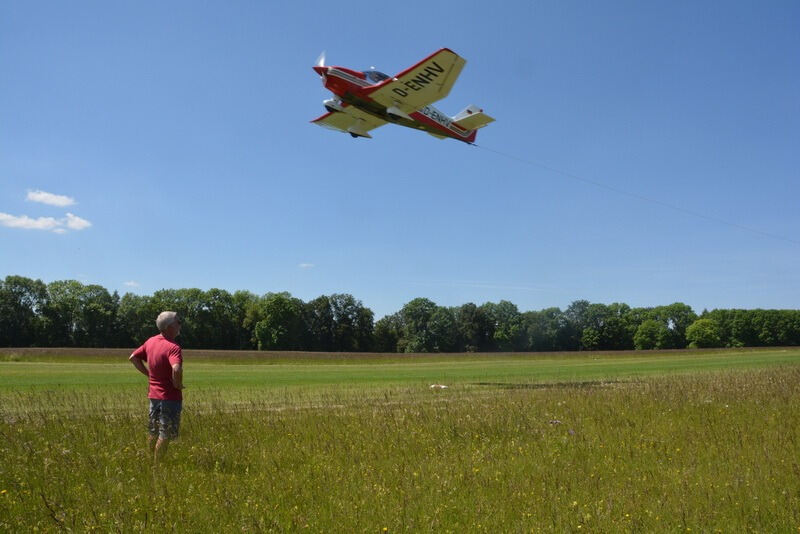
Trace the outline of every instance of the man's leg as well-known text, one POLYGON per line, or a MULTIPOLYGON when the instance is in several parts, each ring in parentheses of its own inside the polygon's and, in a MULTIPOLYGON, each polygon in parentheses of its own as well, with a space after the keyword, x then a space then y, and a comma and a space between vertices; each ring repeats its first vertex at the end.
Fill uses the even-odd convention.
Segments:
POLYGON ((155 455, 155 453, 159 432, 161 413, 161 405, 160 401, 154 399, 150 399, 149 422, 148 447, 151 455, 155 455))
POLYGON ((180 401, 162 401, 159 422, 159 430, 158 439, 155 444, 154 451, 154 463, 158 464, 164 457, 168 448, 170 441, 178 437, 182 404, 180 401))

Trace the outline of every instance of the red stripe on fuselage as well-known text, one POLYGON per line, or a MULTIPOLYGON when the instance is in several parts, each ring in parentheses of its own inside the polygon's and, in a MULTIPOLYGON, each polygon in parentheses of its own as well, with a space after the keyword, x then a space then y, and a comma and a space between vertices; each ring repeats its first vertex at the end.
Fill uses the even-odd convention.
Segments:
POLYGON ((447 137, 470 143, 472 143, 476 136, 476 131, 461 130, 467 132, 467 136, 462 136, 456 131, 445 126, 428 117, 422 113, 417 111, 410 114, 409 116, 417 122, 429 127, 431 127, 447 137))

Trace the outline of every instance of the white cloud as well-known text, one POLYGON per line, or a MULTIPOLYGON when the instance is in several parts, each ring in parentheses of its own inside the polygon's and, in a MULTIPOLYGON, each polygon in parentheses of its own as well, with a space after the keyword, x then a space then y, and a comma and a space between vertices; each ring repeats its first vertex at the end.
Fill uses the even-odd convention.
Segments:
POLYGON ((60 227, 59 221, 51 217, 40 217, 35 219, 31 218, 26 215, 16 216, 0 212, 0 224, 7 227, 16 228, 40 230, 48 230, 53 231, 60 227))
POLYGON ((66 225, 69 229, 76 230, 82 230, 91 226, 91 224, 89 221, 75 215, 71 213, 66 213, 66 225))
POLYGON ((123 285, 127 287, 139 287, 140 284, 138 282, 134 281, 125 281, 123 285))
POLYGON ((62 234, 67 232, 67 230, 82 230, 91 226, 91 222, 67 212, 66 218, 57 219, 52 217, 45 217, 31 218, 26 215, 16 216, 0 212, 0 225, 12 228, 17 228, 29 230, 36 230, 51 231, 55 233, 62 234))
POLYGON ((53 206, 64 207, 76 204, 74 198, 62 195, 55 194, 39 190, 34 191, 29 191, 27 195, 27 200, 29 201, 41 203, 53 206))
POLYGON ((314 267, 315 265, 311 263, 301 263, 297 266, 301 269, 310 269, 314 267))

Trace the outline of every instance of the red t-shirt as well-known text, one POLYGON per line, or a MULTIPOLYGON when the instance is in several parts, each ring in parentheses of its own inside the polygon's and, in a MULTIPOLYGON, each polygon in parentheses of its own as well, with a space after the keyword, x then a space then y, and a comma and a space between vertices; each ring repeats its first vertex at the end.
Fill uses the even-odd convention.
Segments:
POLYGON ((148 395, 149 399, 168 400, 182 400, 182 392, 173 386, 172 377, 172 364, 182 364, 182 356, 181 347, 174 342, 167 339, 161 333, 150 338, 141 346, 133 352, 133 356, 142 360, 146 360, 149 373, 149 391, 148 395))

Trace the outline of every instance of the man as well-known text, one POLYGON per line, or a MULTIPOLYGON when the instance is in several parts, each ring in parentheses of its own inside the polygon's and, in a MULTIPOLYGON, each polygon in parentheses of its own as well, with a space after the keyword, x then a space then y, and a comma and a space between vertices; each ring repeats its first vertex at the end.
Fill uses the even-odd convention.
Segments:
POLYGON ((182 349, 175 341, 181 330, 181 321, 176 312, 172 311, 161 312, 156 321, 160 334, 150 338, 130 355, 129 359, 136 368, 149 379, 149 398, 150 402, 149 419, 149 433, 148 444, 153 454, 154 464, 158 464, 166 452, 169 442, 178 436, 182 406, 182 349))

